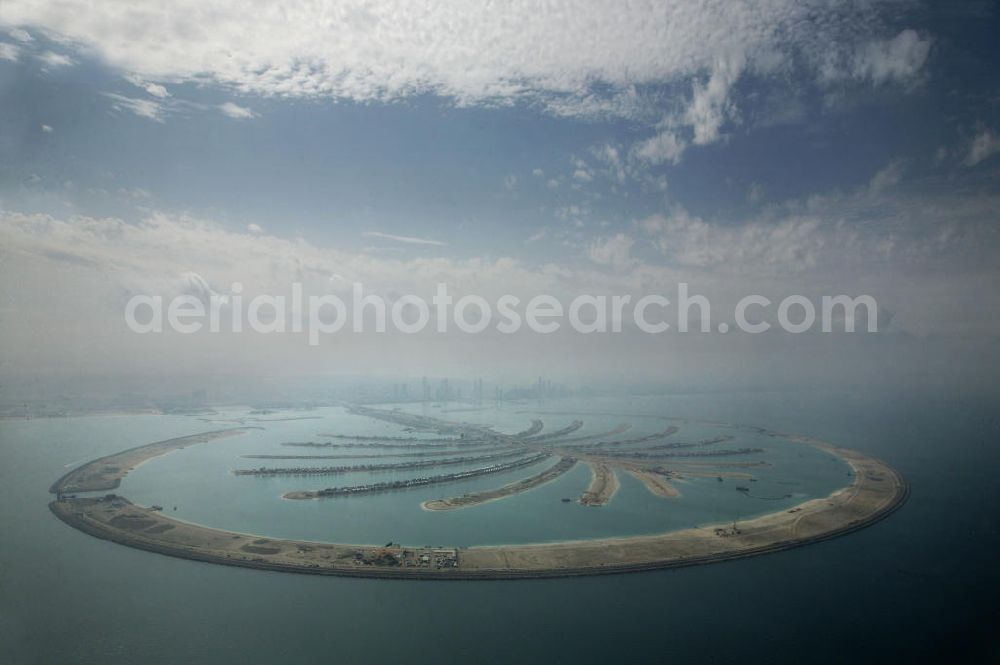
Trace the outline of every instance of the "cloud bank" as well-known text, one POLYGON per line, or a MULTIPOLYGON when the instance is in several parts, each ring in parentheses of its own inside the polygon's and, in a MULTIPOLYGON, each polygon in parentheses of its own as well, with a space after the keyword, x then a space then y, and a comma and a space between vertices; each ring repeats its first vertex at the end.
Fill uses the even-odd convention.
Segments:
POLYGON ((885 42, 878 10, 864 3, 832 3, 804 0, 759 0, 741 3, 713 0, 702 2, 650 0, 624 4, 599 1, 482 3, 458 1, 414 2, 263 3, 182 1, 161 3, 6 0, 1 20, 22 35, 25 28, 40 30, 95 53, 111 65, 147 79, 162 81, 209 80, 244 92, 280 96, 340 98, 357 101, 385 100, 426 92, 453 98, 459 103, 505 103, 524 99, 544 104, 555 112, 576 115, 596 112, 628 115, 636 110, 636 87, 697 78, 687 115, 698 143, 711 140, 725 116, 728 90, 744 72, 767 73, 786 71, 796 58, 815 66, 823 63, 832 77, 837 57, 851 73, 877 82, 914 75, 928 55, 924 40, 911 30, 885 42))

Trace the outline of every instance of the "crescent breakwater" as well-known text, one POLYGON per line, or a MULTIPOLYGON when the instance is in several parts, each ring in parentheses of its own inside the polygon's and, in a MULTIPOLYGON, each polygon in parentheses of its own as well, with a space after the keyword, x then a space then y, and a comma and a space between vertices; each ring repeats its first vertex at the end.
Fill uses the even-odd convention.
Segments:
POLYGON ((188 446, 241 434, 250 429, 264 429, 259 427, 236 427, 179 437, 131 448, 124 451, 96 459, 69 472, 56 481, 50 488, 50 493, 60 494, 64 493, 113 490, 118 488, 123 477, 131 470, 140 464, 150 459, 188 446))
MULTIPOLYGON (((194 435, 141 446, 95 460, 69 472, 50 487, 58 497, 48 505, 52 513, 67 524, 93 536, 140 549, 192 560, 267 570, 315 574, 410 579, 466 580, 534 578, 632 572, 712 563, 775 552, 844 535, 882 520, 905 503, 910 489, 904 479, 885 462, 814 439, 760 430, 763 434, 786 437, 787 441, 824 450, 851 465, 851 484, 828 495, 742 521, 703 525, 660 534, 520 545, 420 548, 391 544, 385 546, 327 543, 272 538, 211 528, 174 519, 153 508, 145 508, 111 492, 99 497, 66 496, 70 492, 114 489, 129 470, 148 459, 191 445, 241 433, 244 427, 194 435)), ((548 470, 571 464, 566 453, 564 458, 548 470)), ((617 466, 631 473, 632 461, 617 466)), ((513 437, 501 436, 508 444, 513 437)), ((426 427, 432 419, 421 421, 426 427)))

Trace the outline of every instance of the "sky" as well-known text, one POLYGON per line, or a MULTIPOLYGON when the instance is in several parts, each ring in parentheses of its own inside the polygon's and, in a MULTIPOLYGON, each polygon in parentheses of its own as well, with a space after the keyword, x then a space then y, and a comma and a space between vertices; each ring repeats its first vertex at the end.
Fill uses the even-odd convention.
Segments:
POLYGON ((100 2, 3 0, 0 17, 0 373, 63 375, 91 373, 276 373, 479 374, 513 379, 545 374, 557 378, 749 383, 921 379, 990 380, 1000 338, 997 258, 1000 247, 1000 22, 996 3, 759 1, 755 2, 286 2, 100 2), (879 301, 878 335, 786 335, 602 336, 342 336, 314 350, 295 338, 138 336, 123 328, 123 304, 136 293, 227 293, 235 280, 251 293, 283 293, 297 280, 311 293, 342 292, 354 280, 391 299, 445 282, 458 294, 671 293, 682 280, 723 311, 744 294, 870 294, 879 301))

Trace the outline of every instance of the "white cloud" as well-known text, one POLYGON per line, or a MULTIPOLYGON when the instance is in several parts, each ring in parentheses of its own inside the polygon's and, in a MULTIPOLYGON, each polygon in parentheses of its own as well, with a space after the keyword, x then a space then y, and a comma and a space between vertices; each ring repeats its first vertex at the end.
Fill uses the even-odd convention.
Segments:
POLYGON ((517 183, 517 178, 515 174, 510 174, 504 177, 504 185, 507 190, 513 190, 517 183))
POLYGON ((835 49, 819 55, 818 66, 821 81, 831 85, 851 79, 878 87, 890 83, 911 86, 920 81, 931 50, 932 38, 922 36, 914 30, 907 28, 891 39, 875 39, 860 44, 852 50, 848 51, 835 49))
POLYGON ((120 196, 126 199, 138 201, 145 201, 151 199, 152 195, 148 190, 136 187, 138 188, 119 188, 118 193, 120 196))
POLYGON ((19 57, 19 48, 15 45, 3 42, 0 42, 0 59, 12 61, 17 61, 19 57))
POLYGON ((538 231, 530 236, 525 240, 525 244, 531 244, 539 241, 543 239, 547 236, 547 229, 543 227, 538 231))
POLYGON ((893 187, 899 183, 902 178, 904 170, 904 163, 900 160, 894 160, 874 175, 871 179, 869 185, 869 191, 873 194, 879 194, 893 187))
MULTIPOLYGON (((366 253, 318 246, 303 239, 227 230, 224 226, 191 217, 154 212, 140 223, 130 224, 118 219, 75 216, 62 219, 40 214, 28 215, 0 210, 0 243, 8 256, 28 257, 30 263, 46 265, 50 262, 94 267, 105 281, 109 274, 118 287, 128 292, 172 294, 192 288, 192 271, 220 292, 233 281, 244 281, 248 293, 265 289, 272 294, 286 291, 291 281, 302 281, 309 287, 326 290, 334 274, 342 276, 341 282, 363 281, 368 288, 385 292, 403 292, 415 289, 432 290, 437 281, 446 281, 457 289, 476 288, 486 295, 510 292, 525 294, 536 288, 553 288, 553 282, 544 270, 529 270, 514 259, 504 257, 493 260, 484 258, 454 259, 441 257, 383 258, 366 253)), ((372 232, 367 236, 401 242, 440 245, 438 241, 372 232)), ((11 275, 11 262, 0 262, 0 274, 11 275)), ((52 279, 67 279, 54 271, 52 279)))
POLYGON ((633 154, 643 162, 654 165, 666 162, 675 164, 679 162, 687 146, 687 142, 670 129, 660 132, 652 137, 636 144, 633 148, 633 154))
POLYGON ((264 229, 259 225, 255 223, 251 223, 247 225, 247 230, 251 233, 257 235, 264 233, 264 229))
POLYGON ((575 220, 583 217, 587 217, 592 213, 589 207, 585 205, 567 205, 565 206, 561 206, 555 209, 554 212, 555 217, 562 220, 575 220))
POLYGON ((544 177, 544 171, 540 168, 536 168, 532 170, 532 175, 536 177, 544 177))
POLYGON ((255 112, 248 108, 240 106, 232 102, 227 102, 218 106, 218 109, 224 114, 233 119, 250 119, 258 116, 255 112))
POLYGON ((52 126, 45 124, 41 124, 40 128, 43 133, 52 133, 54 130, 52 126))
MULTIPOLYGON (((328 4, 293 2, 247 9, 237 0, 207 3, 196 0, 132 3, 91 3, 84 0, 4 0, 4 22, 11 25, 35 25, 94 52, 111 65, 152 80, 218 82, 244 92, 283 96, 328 97, 365 101, 428 93, 451 97, 460 104, 528 100, 560 115, 609 114, 636 118, 656 106, 640 91, 643 85, 690 81, 709 74, 708 82, 696 88, 692 113, 699 141, 707 141, 725 104, 721 99, 741 69, 719 69, 719 56, 758 72, 772 71, 804 52, 810 62, 829 51, 866 38, 863 31, 878 29, 879 7, 842 5, 821 0, 761 0, 751 3, 650 0, 624 4, 596 0, 544 3, 523 1, 483 5, 456 0, 425 1, 389 0, 375 4, 359 0, 328 4)), ((868 77, 900 76, 919 64, 922 40, 902 35, 882 50, 873 47, 868 77)))
POLYGON ((855 55, 853 66, 853 74, 856 78, 867 79, 877 86, 888 82, 907 83, 913 81, 921 72, 929 56, 932 40, 920 36, 916 31, 909 29, 901 31, 894 39, 871 42, 855 55))
POLYGON ((208 105, 175 98, 162 85, 151 83, 133 75, 126 77, 129 82, 147 92, 154 99, 129 97, 124 95, 109 92, 103 94, 114 101, 112 107, 117 110, 126 110, 140 116, 162 123, 168 115, 196 112, 218 111, 231 118, 239 120, 257 117, 258 113, 230 102, 219 105, 208 105))
POLYGON ((27 43, 33 41, 33 37, 26 31, 22 29, 18 28, 13 28, 8 31, 8 34, 14 39, 23 43, 27 43))
POLYGON ((611 267, 617 270, 623 270, 635 263, 629 254, 634 243, 634 239, 622 233, 619 233, 613 237, 596 239, 588 249, 587 255, 593 262, 611 267))
POLYGON ((191 293, 210 297, 215 296, 220 296, 223 303, 228 302, 228 296, 221 293, 212 288, 208 281, 200 273, 189 271, 180 273, 181 280, 186 280, 188 288, 186 290, 191 293))
POLYGON ((619 184, 623 184, 626 179, 626 170, 624 165, 618 148, 610 143, 607 143, 595 148, 592 151, 596 158, 602 162, 607 166, 607 172, 610 178, 619 184))
POLYGON ((963 162, 967 166, 972 167, 994 155, 1000 151, 1000 137, 990 129, 986 129, 975 136, 969 146, 967 154, 963 162))
POLYGON ((708 220, 692 215, 679 206, 641 220, 636 225, 671 266, 743 280, 765 275, 796 280, 823 274, 837 274, 842 280, 867 266, 901 271, 919 270, 946 257, 960 272, 988 265, 993 270, 995 249, 1000 243, 1000 233, 995 224, 998 201, 996 196, 971 197, 963 190, 944 195, 938 187, 927 187, 928 191, 909 189, 897 192, 894 186, 903 176, 904 162, 896 161, 879 171, 869 183, 851 192, 820 195, 763 207, 760 213, 748 219, 708 220))
POLYGON ((366 237, 371 237, 409 244, 441 246, 445 246, 447 243, 435 240, 416 237, 391 234, 377 231, 370 231, 361 234, 366 237))
POLYGON ((665 175, 662 174, 654 175, 648 172, 640 172, 638 175, 638 181, 643 191, 648 192, 656 192, 661 193, 666 192, 669 186, 669 182, 665 175))
POLYGON ((572 177, 576 180, 583 182, 591 182, 593 178, 592 172, 587 169, 582 168, 578 168, 573 172, 572 177))
POLYGON ((678 265, 699 268, 730 267, 738 270, 753 266, 794 271, 812 268, 828 249, 828 239, 820 230, 819 220, 812 218, 789 218, 777 223, 755 222, 732 226, 709 223, 678 208, 669 215, 653 215, 641 221, 640 226, 651 238, 658 249, 672 262, 678 265))
POLYGON ((730 117, 734 107, 729 94, 731 88, 742 73, 745 64, 741 55, 733 58, 721 58, 715 62, 712 73, 707 82, 703 83, 696 81, 693 85, 693 92, 691 101, 683 115, 683 121, 693 129, 693 144, 704 145, 718 141, 720 129, 726 119, 730 117))
POLYGON ((50 51, 46 51, 36 57, 46 65, 53 68, 57 68, 69 66, 75 64, 76 61, 68 56, 50 51))
POLYGON ((162 123, 166 114, 166 110, 164 106, 158 102, 146 99, 131 98, 114 93, 103 93, 108 97, 113 100, 112 108, 116 110, 126 110, 139 116, 162 123))
MULTIPOLYGON (((931 39, 906 29, 890 39, 879 38, 894 12, 879 3, 831 3, 824 0, 759 0, 755 2, 648 0, 623 5, 591 0, 539 4, 525 0, 484 6, 461 1, 349 0, 331 5, 295 2, 248 11, 236 0, 206 4, 197 0, 133 4, 121 12, 115 3, 93 6, 80 0, 5 0, 5 21, 12 25, 36 25, 101 56, 102 60, 147 80, 215 82, 243 93, 306 98, 322 97, 367 102, 429 93, 449 98, 458 105, 526 103, 558 116, 623 116, 657 132, 629 152, 645 164, 678 163, 687 147, 720 141, 727 124, 739 121, 733 90, 743 76, 771 77, 789 86, 789 73, 799 65, 831 86, 862 79, 878 86, 891 81, 909 84, 919 79, 930 51, 931 39), (685 100, 666 95, 662 85, 690 91, 685 100), (203 30, 186 29, 190 25, 212 26, 203 30), (173 17, 186 16, 182 26, 173 17)), ((254 112, 229 102, 219 108, 232 118, 254 118, 254 112)), ((167 91, 161 84, 143 85, 154 97, 167 91)), ((622 183, 623 168, 611 165, 613 179, 622 183)))
POLYGON ((170 97, 170 93, 163 85, 146 81, 133 73, 125 77, 129 82, 145 91, 152 96, 162 99, 170 97))
POLYGON ((747 64, 745 55, 738 53, 731 56, 717 58, 713 63, 710 74, 705 80, 695 77, 691 84, 692 90, 690 98, 683 106, 668 113, 657 124, 658 133, 633 145, 631 156, 647 164, 679 163, 689 145, 707 145, 720 140, 722 127, 728 121, 734 120, 736 113, 736 105, 731 96, 731 89, 743 74, 747 64))
MULTIPOLYGON (((140 223, 78 216, 62 218, 0 211, 0 244, 4 249, 0 277, 24 286, 4 294, 4 304, 23 316, 0 318, 0 336, 5 342, 7 367, 38 368, 172 371, 180 365, 213 368, 299 367, 314 370, 324 367, 343 372, 350 362, 369 373, 375 366, 400 371, 401 363, 418 353, 425 366, 439 367, 460 353, 454 336, 440 337, 440 349, 427 340, 401 351, 399 342, 338 336, 329 348, 339 350, 336 359, 311 353, 301 339, 252 335, 177 339, 122 334, 121 311, 131 294, 226 293, 235 280, 244 284, 244 304, 257 294, 288 294, 291 282, 302 282, 305 295, 335 292, 346 297, 354 281, 364 282, 366 292, 393 298, 404 292, 429 298, 438 282, 446 282, 454 295, 476 293, 491 301, 510 293, 523 299, 546 292, 567 303, 581 293, 610 294, 674 293, 680 280, 711 299, 713 312, 726 310, 746 293, 762 293, 776 301, 790 293, 870 293, 892 310, 910 331, 942 333, 971 331, 995 340, 998 289, 994 258, 996 198, 972 202, 966 197, 961 201, 940 201, 937 211, 924 200, 910 202, 933 222, 934 235, 917 241, 908 232, 913 220, 907 214, 898 233, 852 240, 852 229, 800 215, 768 224, 763 221, 730 225, 705 222, 707 230, 690 217, 673 228, 673 240, 688 238, 690 263, 647 263, 631 255, 636 246, 670 230, 658 220, 647 220, 642 239, 625 233, 593 241, 593 262, 557 258, 535 267, 512 258, 388 256, 317 246, 307 239, 253 234, 185 216, 153 213, 140 223), (949 232, 941 232, 941 209, 957 220, 968 214, 984 221, 979 231, 957 222, 949 232), (823 247, 818 264, 800 272, 802 248, 823 247), (975 284, 977 307, 968 307, 969 284, 975 284), (979 252, 980 261, 969 261, 962 247, 979 252), (732 260, 701 271, 698 266, 718 260, 732 260)), ((520 351, 493 346, 488 336, 475 338, 475 358, 486 353, 522 363, 551 360, 552 347, 539 348, 537 337, 520 351)), ((609 350, 611 364, 619 365, 630 344, 618 339, 609 350)), ((648 368, 657 355, 644 353, 636 366, 648 368)), ((578 362, 580 346, 561 349, 578 362)), ((676 222, 678 212, 663 217, 676 222)), ((818 205, 829 210, 830 200, 818 205)))
MULTIPOLYGON (((642 123, 654 122, 662 111, 660 107, 661 99, 658 94, 640 90, 636 85, 624 84, 621 89, 595 88, 582 88, 575 92, 566 94, 552 93, 539 95, 542 107, 548 112, 556 116, 595 119, 625 118, 642 123)), ((651 81, 652 84, 664 81, 651 81)))
POLYGON ((171 95, 163 85, 152 83, 148 83, 144 88, 148 94, 160 98, 165 98, 171 95))

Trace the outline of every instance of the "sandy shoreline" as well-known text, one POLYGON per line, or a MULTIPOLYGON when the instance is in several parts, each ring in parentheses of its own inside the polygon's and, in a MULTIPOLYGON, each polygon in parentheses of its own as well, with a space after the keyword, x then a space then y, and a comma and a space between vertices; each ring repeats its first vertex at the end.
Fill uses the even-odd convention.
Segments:
POLYGON ((123 477, 130 471, 151 459, 188 446, 241 434, 248 429, 257 429, 250 427, 235 427, 179 437, 136 447, 97 459, 76 468, 65 474, 50 487, 50 494, 112 490, 118 488, 123 477))
MULTIPOLYGON (((389 551, 384 547, 285 540, 215 529, 167 517, 161 512, 143 508, 115 495, 99 498, 62 498, 49 504, 52 512, 66 523, 96 537, 153 552, 200 561, 287 572, 372 577, 424 579, 510 579, 618 573, 706 564, 783 550, 847 534, 883 519, 904 504, 909 486, 897 472, 879 460, 807 437, 792 437, 800 443, 823 449, 845 460, 853 468, 853 484, 823 498, 813 499, 792 507, 734 524, 711 524, 661 534, 551 543, 435 549, 397 547, 389 551), (431 556, 431 565, 420 562, 431 556)), ((53 485, 53 492, 63 492, 87 479, 108 483, 144 459, 188 445, 202 434, 169 445, 152 444, 94 461, 73 471, 53 485), (128 453, 129 468, 107 461, 128 453), (96 472, 107 466, 117 467, 117 471, 96 472), (76 481, 73 474, 91 467, 76 481), (146 455, 135 454, 145 448, 146 455)), ((213 431, 213 439, 224 434, 213 431)))
POLYGON ((536 475, 496 488, 450 498, 426 501, 421 504, 421 508, 428 511, 441 511, 452 510, 479 505, 498 500, 538 487, 559 477, 575 466, 576 460, 572 458, 562 458, 555 465, 536 475))
POLYGON ((438 484, 444 484, 474 478, 502 473, 538 463, 547 460, 553 454, 546 452, 542 452, 530 457, 524 457, 514 461, 438 476, 432 476, 404 481, 393 481, 385 483, 373 483, 368 485, 341 487, 317 490, 305 490, 291 491, 284 494, 283 498, 295 500, 314 500, 339 496, 354 496, 421 487, 438 484))
POLYGON ((591 470, 592 476, 590 485, 577 501, 581 504, 592 507, 599 507, 605 505, 612 499, 619 489, 619 483, 615 469, 602 461, 584 460, 591 470))
POLYGON ((640 481, 646 488, 651 493, 657 496, 668 498, 673 498, 678 497, 680 493, 673 484, 671 484, 665 475, 640 468, 634 467, 626 467, 627 472, 640 481))

